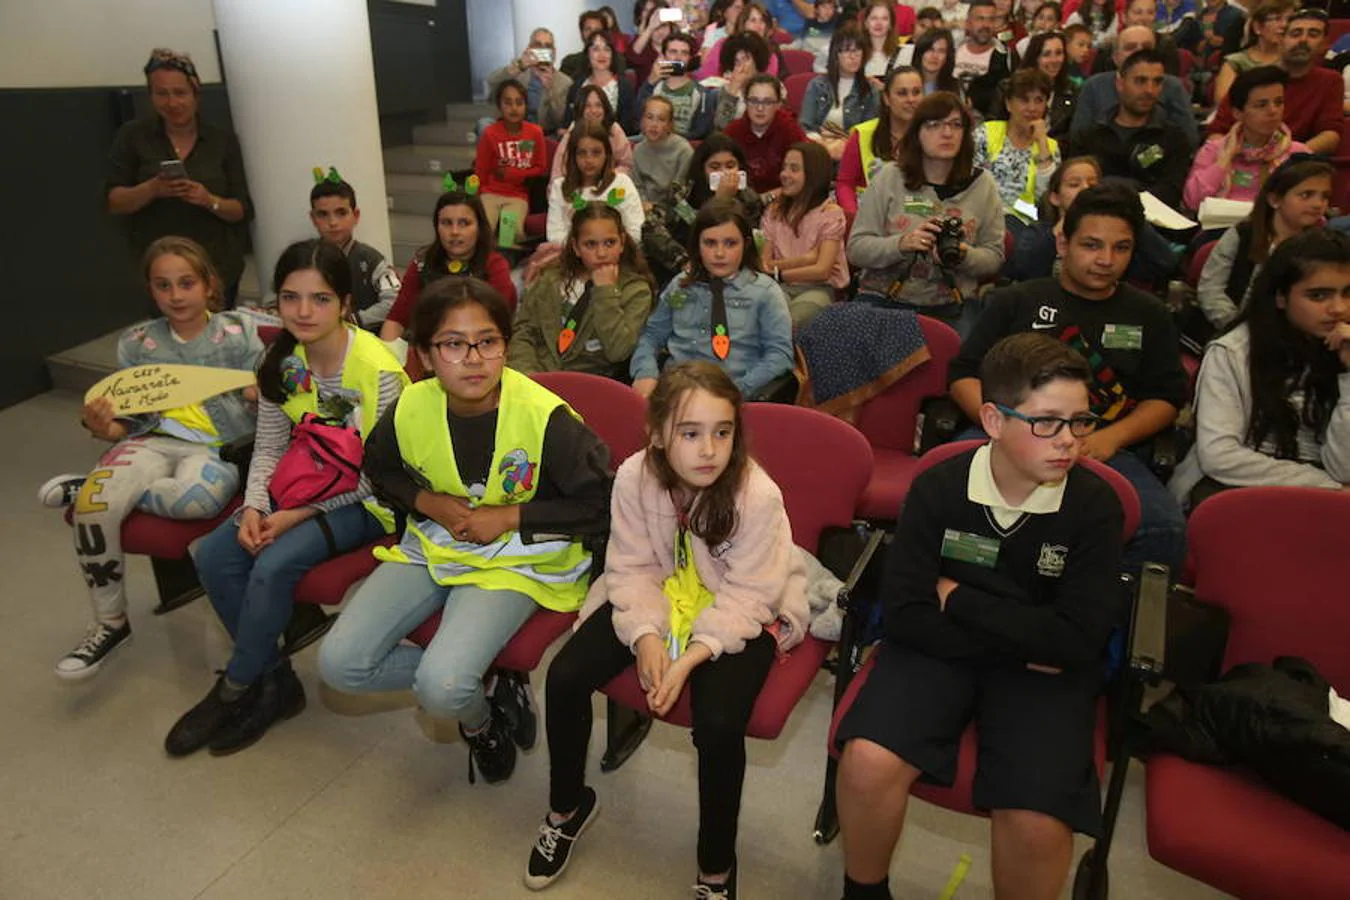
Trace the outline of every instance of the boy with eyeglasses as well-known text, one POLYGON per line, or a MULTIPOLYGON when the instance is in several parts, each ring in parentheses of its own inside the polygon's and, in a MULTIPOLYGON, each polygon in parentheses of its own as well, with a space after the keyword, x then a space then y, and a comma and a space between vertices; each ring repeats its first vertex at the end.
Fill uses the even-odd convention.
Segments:
POLYGON ((1091 407, 1103 423, 1082 441, 1081 453, 1105 463, 1128 479, 1138 492, 1142 509, 1140 526, 1124 553, 1125 570, 1137 572, 1145 561, 1179 567, 1185 559, 1185 521, 1179 505, 1146 463, 1152 456, 1152 439, 1173 424, 1187 397, 1187 379, 1180 360, 1178 335, 1168 312, 1158 299, 1121 282, 1146 221, 1136 192, 1119 183, 1086 188, 1066 211, 1062 235, 1058 237, 1058 277, 1027 280, 995 292, 949 369, 951 396, 973 422, 982 423, 982 402, 988 396, 981 383, 981 360, 1001 338, 1030 330, 1052 336, 1085 356, 1091 368, 1091 407))
POLYGON ((1076 464, 1083 438, 1095 430, 1088 387, 1093 374, 1081 354, 1046 334, 1022 333, 1003 338, 985 354, 978 373, 984 394, 976 412, 991 441, 932 467, 915 478, 901 511, 882 587, 885 634, 870 674, 835 734, 841 753, 836 797, 845 856, 845 900, 887 900, 889 862, 904 823, 909 794, 917 779, 948 785, 954 781, 962 734, 973 721, 980 735, 973 803, 991 811, 995 896, 1015 885, 1019 897, 1058 898, 1073 856, 1072 832, 1095 835, 1101 830, 1100 794, 1091 752, 1106 641, 1121 612, 1116 574, 1120 559, 1124 512, 1113 489, 1099 476, 1076 464))

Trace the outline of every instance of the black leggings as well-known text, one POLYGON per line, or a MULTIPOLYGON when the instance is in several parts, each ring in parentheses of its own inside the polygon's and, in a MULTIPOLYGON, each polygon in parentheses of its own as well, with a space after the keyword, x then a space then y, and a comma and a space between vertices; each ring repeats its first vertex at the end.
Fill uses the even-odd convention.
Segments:
MULTIPOLYGON (((753 706, 775 659, 775 641, 763 631, 737 654, 726 654, 697 666, 689 676, 693 724, 692 739, 698 751, 699 795, 698 865, 703 874, 721 874, 734 865, 738 821, 746 761, 745 734, 753 706)), ((606 604, 583 623, 550 665, 546 685, 546 725, 550 759, 550 806, 554 812, 567 813, 578 807, 585 782, 586 753, 592 726, 591 695, 635 662, 634 654, 614 636, 611 605, 606 604)))

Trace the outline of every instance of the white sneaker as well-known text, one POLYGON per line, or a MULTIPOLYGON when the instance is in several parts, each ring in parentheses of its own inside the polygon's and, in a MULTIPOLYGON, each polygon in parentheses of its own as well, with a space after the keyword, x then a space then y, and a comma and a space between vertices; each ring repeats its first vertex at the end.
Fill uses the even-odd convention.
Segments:
POLYGON ((42 505, 52 508, 62 508, 73 504, 86 479, 85 475, 69 473, 55 476, 47 481, 39 488, 38 495, 39 500, 42 505))
POLYGON ((57 663, 54 669, 56 676, 64 680, 79 680, 90 677, 96 673, 104 661, 115 649, 129 642, 132 635, 128 620, 121 626, 116 628, 100 623, 93 625, 81 643, 57 663))

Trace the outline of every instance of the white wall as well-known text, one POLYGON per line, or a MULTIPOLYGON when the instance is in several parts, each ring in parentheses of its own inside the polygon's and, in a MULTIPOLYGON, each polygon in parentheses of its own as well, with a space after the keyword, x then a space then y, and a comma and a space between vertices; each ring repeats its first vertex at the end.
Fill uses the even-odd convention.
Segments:
POLYGON ((212 33, 215 23, 211 0, 0 0, 0 88, 57 88, 138 85, 144 82, 142 69, 152 49, 160 46, 191 54, 204 83, 220 81, 212 33))

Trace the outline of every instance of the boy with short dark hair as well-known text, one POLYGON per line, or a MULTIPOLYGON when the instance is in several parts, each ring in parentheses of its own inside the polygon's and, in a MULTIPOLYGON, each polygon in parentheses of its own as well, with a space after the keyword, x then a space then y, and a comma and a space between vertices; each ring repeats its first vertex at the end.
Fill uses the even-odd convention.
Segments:
POLYGON ((310 193, 310 219, 323 240, 340 248, 348 258, 353 278, 353 304, 360 322, 365 328, 378 332, 400 290, 401 280, 380 251, 355 239, 354 231, 360 220, 360 212, 353 187, 330 170, 330 174, 315 184, 310 193))
POLYGON ((654 96, 665 98, 671 104, 674 133, 689 140, 701 140, 713 130, 717 91, 703 86, 692 77, 695 73, 698 44, 695 37, 685 32, 675 31, 668 34, 661 44, 661 57, 653 64, 649 77, 640 88, 637 98, 638 108, 644 109, 648 98, 654 96))
POLYGON ((1091 752, 1105 643, 1120 614, 1118 576, 1124 515, 1112 486, 1076 463, 1081 440, 1095 429, 1087 388, 1092 373, 1081 355, 1045 334, 1023 333, 1004 338, 986 353, 979 372, 984 393, 978 416, 991 441, 932 467, 915 478, 901 512, 882 587, 885 634, 872 672, 836 732, 841 751, 837 801, 845 854, 845 900, 889 899, 887 873, 904 821, 910 788, 917 779, 952 784, 962 733, 973 720, 981 738, 972 798, 978 807, 991 810, 996 897, 1016 886, 1019 897, 1058 898, 1072 858, 1072 832, 1096 835, 1101 827, 1099 788, 1091 752))

